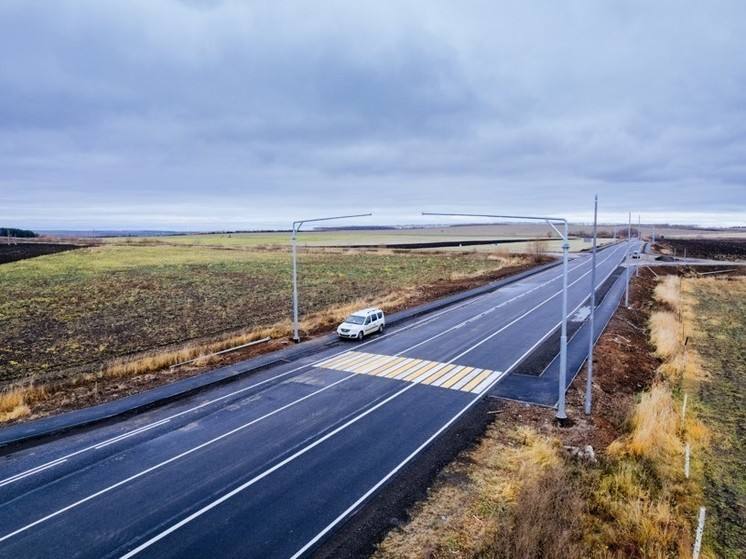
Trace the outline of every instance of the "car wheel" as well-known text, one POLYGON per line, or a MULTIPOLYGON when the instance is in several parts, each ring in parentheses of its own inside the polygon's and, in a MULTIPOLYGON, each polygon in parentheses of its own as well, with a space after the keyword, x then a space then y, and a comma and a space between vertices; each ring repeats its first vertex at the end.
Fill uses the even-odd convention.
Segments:
POLYGON ((379 327, 378 332, 379 334, 383 334, 384 330, 384 326, 382 323, 379 327))
POLYGON ((362 341, 363 340, 364 334, 363 330, 360 330, 357 336, 357 340, 360 341, 362 341))

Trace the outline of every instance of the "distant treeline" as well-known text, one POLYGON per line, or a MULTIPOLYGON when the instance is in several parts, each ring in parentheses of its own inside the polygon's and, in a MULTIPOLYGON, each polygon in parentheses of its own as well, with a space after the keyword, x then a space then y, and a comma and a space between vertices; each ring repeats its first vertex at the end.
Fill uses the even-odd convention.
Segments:
POLYGON ((27 238, 35 238, 39 236, 34 232, 30 230, 26 230, 14 228, 0 228, 0 237, 4 237, 27 238))

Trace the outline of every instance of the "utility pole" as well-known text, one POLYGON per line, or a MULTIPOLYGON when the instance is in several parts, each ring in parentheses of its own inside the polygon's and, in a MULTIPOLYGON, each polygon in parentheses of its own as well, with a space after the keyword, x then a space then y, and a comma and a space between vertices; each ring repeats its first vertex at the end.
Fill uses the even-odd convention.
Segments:
POLYGON ((629 294, 630 272, 630 254, 631 232, 631 212, 629 212, 628 217, 628 232, 627 237, 626 260, 626 277, 625 300, 625 307, 629 309, 629 294))
MULTIPOLYGON (((641 218, 639 213, 638 215, 638 242, 642 241, 641 224, 641 218)), ((641 253, 638 253, 638 258, 636 264, 636 277, 639 277, 639 260, 641 256, 641 253)))
POLYGON ((298 302, 297 269, 297 234, 304 223, 344 219, 371 216, 371 212, 366 214, 360 214, 341 216, 328 217, 300 220, 292 223, 292 234, 291 238, 292 252, 293 290, 293 339, 296 343, 300 342, 298 322, 298 302))
POLYGON ((564 218, 540 216, 523 216, 479 214, 422 212, 422 215, 466 217, 500 218, 543 221, 553 229, 563 240, 563 276, 562 299, 562 311, 560 346, 560 359, 559 392, 556 417, 561 424, 567 419, 565 404, 565 400, 567 364, 567 316, 568 294, 568 265, 569 241, 569 230, 568 221, 564 218), (565 232, 559 230, 555 223, 563 223, 565 232))
POLYGON ((594 330, 595 298, 596 274, 596 256, 597 234, 597 219, 598 197, 596 194, 594 204, 594 222, 593 233, 592 256, 591 286, 590 305, 590 320, 589 345, 587 363, 587 378, 586 387, 585 410, 586 415, 590 415, 591 411, 592 387, 593 364, 594 330))

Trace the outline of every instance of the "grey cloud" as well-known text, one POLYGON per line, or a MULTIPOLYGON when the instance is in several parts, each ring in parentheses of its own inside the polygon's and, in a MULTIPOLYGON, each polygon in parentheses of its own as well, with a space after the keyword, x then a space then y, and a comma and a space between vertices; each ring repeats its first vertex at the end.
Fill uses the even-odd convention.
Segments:
POLYGON ((746 13, 741 2, 720 1, 686 8, 670 2, 604 5, 593 2, 460 3, 416 1, 367 5, 338 1, 315 3, 170 0, 24 2, 7 0, 0 7, 0 187, 24 188, 32 194, 14 205, 11 214, 34 215, 34 194, 91 220, 89 207, 123 206, 127 212, 98 212, 102 220, 165 219, 169 205, 203 224, 199 211, 220 216, 239 199, 257 221, 306 208, 379 204, 416 213, 423 204, 484 204, 568 211, 598 192, 620 211, 631 203, 627 192, 645 194, 645 203, 674 212, 746 210, 743 197, 746 114, 742 93, 746 88, 746 45, 739 26, 746 13), (133 199, 165 211, 138 212, 133 199))

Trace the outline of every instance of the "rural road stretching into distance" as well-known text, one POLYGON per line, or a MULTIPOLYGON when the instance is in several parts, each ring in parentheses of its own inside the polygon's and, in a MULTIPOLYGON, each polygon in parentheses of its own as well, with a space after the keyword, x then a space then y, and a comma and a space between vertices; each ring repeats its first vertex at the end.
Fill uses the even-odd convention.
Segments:
MULTIPOLYGON (((487 293, 402 323, 362 342, 337 342, 313 355, 267 369, 230 384, 218 386, 151 411, 7 452, 0 459, 0 558, 59 557, 107 558, 224 557, 286 558, 307 556, 392 478, 404 470, 433 440, 452 426, 560 325, 561 315, 562 267, 558 266, 487 293)), ((572 315, 584 305, 590 289, 590 257, 582 254, 570 262, 568 314, 572 315)), ((598 252, 598 286, 625 259, 625 243, 598 252)))

